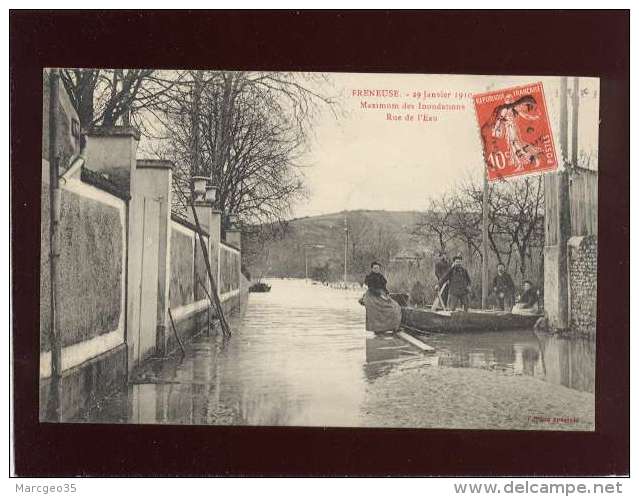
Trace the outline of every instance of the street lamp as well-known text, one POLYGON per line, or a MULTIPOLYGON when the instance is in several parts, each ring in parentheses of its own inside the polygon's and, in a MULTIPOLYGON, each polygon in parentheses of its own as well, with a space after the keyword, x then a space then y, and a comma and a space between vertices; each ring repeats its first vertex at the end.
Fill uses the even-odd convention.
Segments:
POLYGON ((206 192, 206 186, 209 178, 204 176, 194 176, 192 179, 193 183, 194 201, 200 200, 204 200, 206 192))
POLYGON ((314 248, 321 249, 325 248, 325 246, 320 244, 304 244, 305 269, 305 281, 308 282, 308 265, 307 248, 314 248))
POLYGON ((227 217, 228 223, 229 228, 234 228, 236 227, 238 222, 238 218, 237 214, 233 213, 229 213, 227 217))
POLYGON ((218 187, 215 185, 210 185, 206 186, 205 196, 205 200, 211 203, 214 203, 217 197, 217 193, 218 187))

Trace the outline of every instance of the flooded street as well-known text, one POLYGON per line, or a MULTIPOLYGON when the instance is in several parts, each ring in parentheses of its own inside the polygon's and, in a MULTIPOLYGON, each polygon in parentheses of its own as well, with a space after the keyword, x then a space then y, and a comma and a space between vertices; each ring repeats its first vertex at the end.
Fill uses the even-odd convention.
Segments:
POLYGON ((334 289, 297 280, 273 280, 271 293, 251 294, 243 316, 232 318, 233 336, 226 341, 216 337, 200 336, 186 345, 187 353, 183 359, 179 353, 169 358, 150 360, 125 391, 116 394, 83 415, 82 422, 335 426, 422 426, 453 427, 474 417, 486 428, 559 429, 594 429, 594 342, 557 338, 526 331, 464 335, 429 334, 423 339, 437 351, 426 355, 396 336, 378 336, 364 331, 365 309, 356 302, 363 292, 334 289), (544 420, 548 415, 572 420, 558 425, 544 420))

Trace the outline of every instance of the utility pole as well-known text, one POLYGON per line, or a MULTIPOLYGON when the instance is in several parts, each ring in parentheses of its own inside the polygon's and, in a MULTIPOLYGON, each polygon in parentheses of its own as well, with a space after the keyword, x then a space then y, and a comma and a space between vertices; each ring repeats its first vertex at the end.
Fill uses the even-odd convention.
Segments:
POLYGON ((313 244, 305 243, 304 246, 305 271, 305 281, 308 282, 308 248, 321 249, 325 248, 325 246, 320 244, 313 244))
POLYGON ((347 267, 348 245, 348 233, 349 235, 347 218, 345 215, 344 220, 345 241, 344 252, 344 285, 346 289, 347 283, 347 274, 348 276, 347 267))
POLYGON ((483 180, 483 191, 482 214, 482 284, 481 305, 482 309, 486 309, 489 289, 488 288, 489 273, 488 262, 488 247, 489 243, 488 238, 489 210, 489 194, 488 173, 484 165, 483 180))
MULTIPOLYGON (((564 162, 564 170, 558 173, 559 186, 558 211, 558 239, 559 251, 558 278, 559 282, 558 295, 558 328, 563 329, 568 328, 568 282, 567 245, 571 232, 571 212, 569 186, 569 174, 565 164, 568 160, 568 97, 567 78, 562 76, 560 86, 560 141, 562 152, 562 158, 564 162)), ((573 157, 576 157, 577 143, 573 137, 573 157)), ((577 115, 573 108, 573 117, 576 121, 577 115)))
POLYGON ((573 80, 572 105, 572 132, 571 155, 572 168, 578 166, 578 130, 579 108, 579 77, 574 77, 573 80))
MULTIPOLYGON (((486 309, 489 290, 488 285, 489 276, 488 259, 488 247, 489 243, 488 236, 489 212, 489 188, 487 164, 484 164, 483 179, 482 217, 482 270, 481 305, 482 309, 486 309)), ((490 91, 493 85, 491 84, 487 86, 486 91, 490 91)))

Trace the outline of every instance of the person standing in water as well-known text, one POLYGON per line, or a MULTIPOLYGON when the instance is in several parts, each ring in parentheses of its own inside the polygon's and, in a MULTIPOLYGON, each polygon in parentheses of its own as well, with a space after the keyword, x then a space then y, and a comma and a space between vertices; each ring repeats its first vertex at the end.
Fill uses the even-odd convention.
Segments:
POLYGON ((367 291, 359 302, 366 307, 366 330, 376 332, 398 331, 401 323, 401 309, 398 303, 388 295, 387 285, 387 281, 381 272, 381 265, 376 261, 371 264, 371 271, 366 277, 364 282, 367 287, 367 291))

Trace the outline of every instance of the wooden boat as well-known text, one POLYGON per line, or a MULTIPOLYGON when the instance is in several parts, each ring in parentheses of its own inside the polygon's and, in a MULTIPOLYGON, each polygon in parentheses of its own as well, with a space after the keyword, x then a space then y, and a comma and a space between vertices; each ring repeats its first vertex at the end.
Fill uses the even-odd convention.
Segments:
POLYGON ((249 288, 249 292, 252 293, 263 293, 270 292, 271 288, 271 286, 263 282, 253 283, 249 288))
POLYGON ((500 311, 494 311, 470 310, 466 312, 462 311, 433 311, 428 309, 414 308, 402 306, 402 325, 416 331, 446 333, 456 333, 490 331, 506 331, 522 329, 533 329, 535 323, 541 315, 521 315, 500 311))

